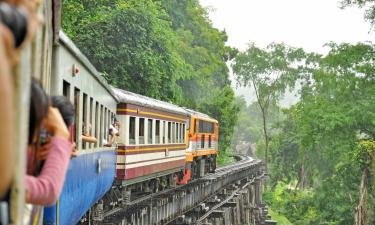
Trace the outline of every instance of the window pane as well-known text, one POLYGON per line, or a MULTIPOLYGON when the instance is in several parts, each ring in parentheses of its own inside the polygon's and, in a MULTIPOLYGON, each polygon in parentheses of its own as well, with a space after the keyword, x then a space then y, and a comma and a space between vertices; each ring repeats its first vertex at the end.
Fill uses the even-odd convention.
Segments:
POLYGON ((168 143, 171 143, 171 139, 172 141, 171 136, 171 132, 172 134, 171 129, 171 122, 168 122, 168 143))
POLYGON ((152 135, 153 137, 152 130, 153 121, 152 119, 148 119, 148 144, 153 144, 152 141, 152 135))
POLYGON ((129 144, 135 144, 135 117, 130 117, 129 126, 129 144))
POLYGON ((144 144, 145 142, 144 129, 145 123, 145 119, 143 118, 139 118, 139 144, 144 144))
POLYGON ((158 144, 160 143, 160 120, 156 120, 155 129, 155 143, 158 144))

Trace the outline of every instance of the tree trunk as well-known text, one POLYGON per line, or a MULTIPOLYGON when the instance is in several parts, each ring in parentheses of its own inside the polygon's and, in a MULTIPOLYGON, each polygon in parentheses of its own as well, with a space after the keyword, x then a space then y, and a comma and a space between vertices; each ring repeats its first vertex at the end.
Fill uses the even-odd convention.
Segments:
POLYGON ((361 179, 360 188, 359 202, 357 207, 355 209, 355 225, 367 225, 369 221, 368 220, 368 212, 366 202, 367 204, 367 191, 366 178, 370 175, 369 173, 369 169, 367 168, 366 167, 363 171, 361 179))
POLYGON ((261 107, 263 123, 263 128, 265 143, 265 169, 267 174, 268 172, 268 154, 269 142, 269 138, 267 130, 266 117, 265 113, 266 114, 265 110, 261 107))

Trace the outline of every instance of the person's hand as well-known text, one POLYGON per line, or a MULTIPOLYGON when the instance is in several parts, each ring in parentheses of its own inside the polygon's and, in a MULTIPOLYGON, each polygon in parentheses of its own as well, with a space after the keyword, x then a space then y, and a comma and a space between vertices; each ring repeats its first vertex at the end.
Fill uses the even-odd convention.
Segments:
POLYGON ((74 158, 78 156, 78 152, 76 148, 76 143, 73 143, 72 145, 72 149, 71 158, 74 158))
POLYGON ((49 152, 50 146, 50 144, 48 143, 46 144, 45 144, 41 146, 37 149, 36 154, 37 161, 41 161, 46 160, 49 152))
POLYGON ((49 107, 46 118, 45 118, 44 122, 44 126, 46 129, 54 134, 54 136, 58 136, 63 138, 67 140, 69 140, 69 131, 65 124, 61 115, 58 109, 57 108, 49 107))

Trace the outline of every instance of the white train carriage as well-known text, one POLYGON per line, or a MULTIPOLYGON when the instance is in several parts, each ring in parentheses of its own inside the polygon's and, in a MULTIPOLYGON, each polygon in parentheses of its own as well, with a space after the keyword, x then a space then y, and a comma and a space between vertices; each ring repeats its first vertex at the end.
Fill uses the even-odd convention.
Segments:
POLYGON ((120 138, 118 145, 117 155, 116 178, 122 185, 128 187, 134 185, 129 189, 135 189, 134 184, 138 184, 151 181, 151 185, 142 186, 142 189, 153 188, 157 189, 164 185, 175 185, 176 174, 181 174, 184 169, 186 156, 185 151, 187 147, 187 134, 186 129, 187 115, 186 111, 182 108, 172 104, 119 89, 113 88, 113 90, 118 99, 117 114, 121 127, 120 138))

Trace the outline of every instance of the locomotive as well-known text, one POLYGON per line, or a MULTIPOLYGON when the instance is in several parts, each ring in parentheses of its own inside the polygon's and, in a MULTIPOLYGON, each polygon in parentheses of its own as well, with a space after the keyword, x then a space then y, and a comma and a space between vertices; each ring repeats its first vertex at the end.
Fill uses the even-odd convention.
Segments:
POLYGON ((116 207, 126 206, 131 200, 146 194, 153 193, 173 186, 186 184, 189 180, 201 177, 208 173, 216 171, 216 156, 218 152, 218 121, 205 114, 196 111, 113 87, 108 84, 90 62, 64 33, 60 30, 57 44, 53 47, 52 60, 52 74, 49 79, 52 95, 63 95, 72 101, 75 107, 75 123, 72 132, 72 139, 76 144, 79 155, 71 160, 62 193, 56 205, 44 209, 44 224, 56 224, 67 225, 80 223, 85 224, 101 220, 106 212, 116 207), (105 142, 110 139, 110 128, 115 120, 119 125, 119 134, 116 141, 116 145, 112 147, 106 147, 105 142), (96 143, 83 143, 81 136, 85 127, 92 127, 91 134, 97 139, 96 143))

